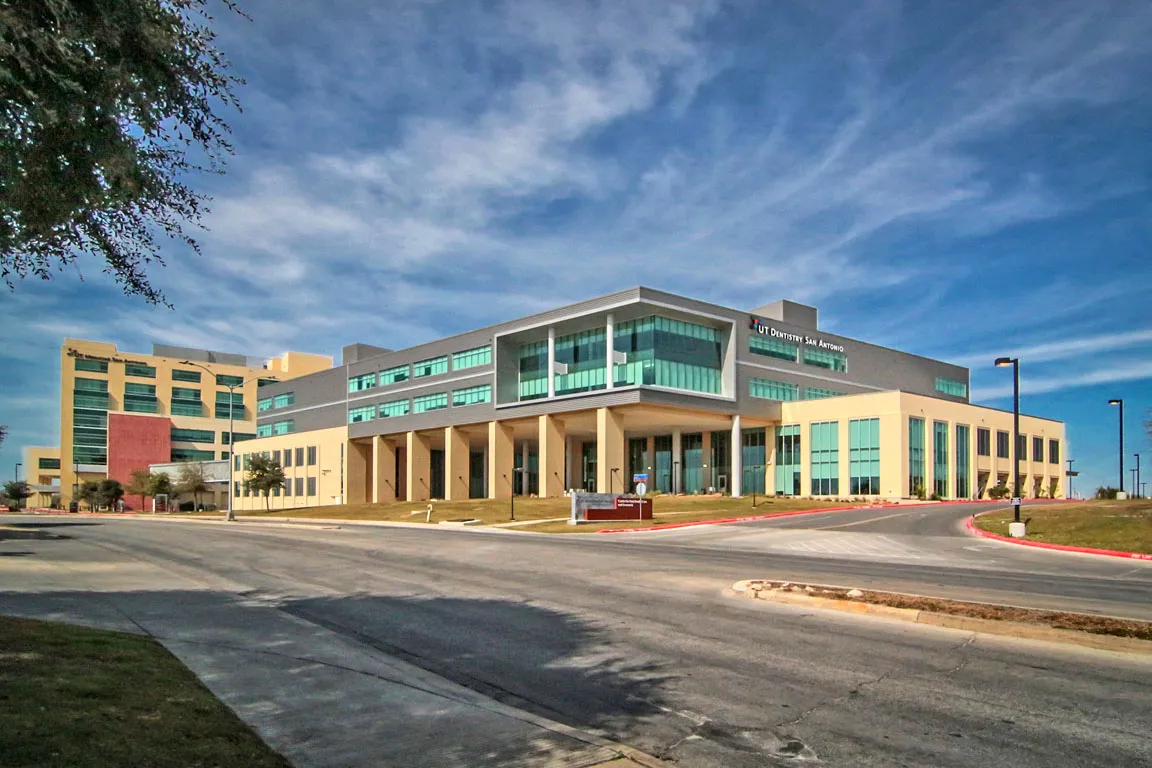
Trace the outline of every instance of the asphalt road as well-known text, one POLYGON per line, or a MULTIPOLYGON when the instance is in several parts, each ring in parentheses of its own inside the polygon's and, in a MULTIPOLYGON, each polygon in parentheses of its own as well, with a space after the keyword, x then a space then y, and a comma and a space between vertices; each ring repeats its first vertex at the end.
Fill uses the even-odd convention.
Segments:
POLYGON ((957 528, 963 507, 844 512, 660 533, 564 536, 362 527, 331 529, 101 520, 54 529, 69 539, 0 541, 0 609, 19 604, 21 568, 52 571, 40 598, 66 595, 113 601, 123 612, 132 596, 178 602, 185 596, 160 592, 132 568, 146 564, 198 581, 208 591, 235 594, 336 632, 524 710, 621 741, 686 766, 832 765, 841 766, 1131 766, 1152 764, 1152 663, 1150 659, 767 604, 726 594, 725 587, 739 578, 779 577, 1083 609, 1148 618, 1152 566, 1047 553, 963 537, 957 528), (122 574, 116 594, 84 592, 84 565, 98 560, 122 574))

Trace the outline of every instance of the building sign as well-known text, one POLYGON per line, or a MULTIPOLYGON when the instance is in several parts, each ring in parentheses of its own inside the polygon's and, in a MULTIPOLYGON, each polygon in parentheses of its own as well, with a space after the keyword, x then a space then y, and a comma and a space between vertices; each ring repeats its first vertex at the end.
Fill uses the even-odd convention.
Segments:
POLYGON ((651 498, 639 498, 617 494, 607 494, 575 492, 571 498, 571 513, 570 524, 577 524, 581 522, 599 522, 641 520, 651 520, 653 511, 651 498))
POLYGON ((841 353, 845 352, 844 346, 827 341, 821 338, 781 330, 769 325, 758 318, 751 317, 750 328, 757 333, 779 339, 783 341, 806 345, 841 353))
POLYGON ((127 363, 138 365, 149 365, 148 363, 130 360, 122 358, 98 356, 80 352, 73 348, 68 348, 67 356, 74 358, 104 362, 127 363))

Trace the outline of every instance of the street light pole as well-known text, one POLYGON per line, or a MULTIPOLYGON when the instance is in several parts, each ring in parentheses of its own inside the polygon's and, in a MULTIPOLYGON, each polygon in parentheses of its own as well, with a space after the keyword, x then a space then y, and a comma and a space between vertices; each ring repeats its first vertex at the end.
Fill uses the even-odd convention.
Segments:
POLYGON ((1072 465, 1076 459, 1067 459, 1068 466, 1067 479, 1067 490, 1065 496, 1066 499, 1074 498, 1072 490, 1073 480, 1072 465))
POLYGON ((1119 492, 1124 493, 1124 457, 1123 453, 1124 445, 1124 438, 1123 399, 1114 398, 1108 401, 1108 405, 1116 405, 1119 409, 1119 492))
POLYGON ((15 465, 15 471, 14 480, 19 482, 20 476, 20 470, 22 463, 17 462, 15 465))
POLYGON ((1020 510, 1020 497, 1021 493, 1020 482, 1019 401, 1019 358, 1000 357, 995 360, 995 365, 1000 368, 1011 364, 1013 368, 1013 444, 1012 449, 1014 482, 1013 495, 1014 522, 1021 523, 1020 510))
POLYGON ((1142 496, 1140 489, 1141 484, 1140 461, 1140 456, 1139 452, 1134 454, 1136 460, 1135 475, 1133 489, 1138 499, 1142 496))

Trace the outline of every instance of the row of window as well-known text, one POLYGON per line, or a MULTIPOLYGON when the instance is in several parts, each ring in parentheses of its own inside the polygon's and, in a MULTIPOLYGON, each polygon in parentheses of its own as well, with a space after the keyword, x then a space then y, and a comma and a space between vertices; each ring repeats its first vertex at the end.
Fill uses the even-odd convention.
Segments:
MULTIPOLYGON (((270 451, 264 451, 260 453, 282 468, 316 466, 318 458, 318 446, 306 446, 270 451)), ((233 458, 233 471, 244 471, 249 470, 252 454, 236 454, 233 458)))
POLYGON ((968 393, 968 388, 966 383, 943 377, 937 377, 935 380, 935 390, 944 394, 959 397, 967 397, 968 393))
MULTIPOLYGON (((351 393, 360 392, 405 381, 411 378, 419 378, 443 374, 449 372, 449 356, 444 355, 394 367, 385 370, 349 377, 347 390, 351 393)), ((451 371, 463 370, 491 364, 491 345, 487 345, 451 354, 451 371)))
POLYGON ((257 411, 260 412, 287 407, 295 404, 295 397, 294 392, 288 392, 279 394, 273 397, 259 398, 257 401, 257 411))
MULTIPOLYGON (((996 458, 1010 459, 1011 432, 998 430, 996 434, 996 458)), ((986 428, 977 428, 977 455, 986 457, 991 456, 991 431, 986 428)), ((1031 461, 1040 463, 1045 460, 1044 442, 1045 438, 1041 436, 1032 436, 1032 444, 1031 461)), ((1047 462, 1053 464, 1060 464, 1060 443, 1058 439, 1048 439, 1047 462)), ((1020 460, 1025 461, 1029 460, 1028 441, 1028 435, 1019 435, 1017 451, 1020 460)))
MULTIPOLYGON (((317 495, 317 479, 314 475, 309 477, 285 478, 283 486, 275 486, 271 489, 273 497, 278 497, 282 495, 286 497, 304 497, 317 495)), ((233 496, 238 498, 242 495, 248 497, 259 494, 251 488, 246 481, 233 481, 233 496)))
MULTIPOLYGON (((350 409, 348 413, 348 423, 358 423, 383 418, 408 415, 409 413, 418 414, 448 408, 449 398, 447 393, 435 393, 413 398, 393 401, 376 405, 363 406, 350 409)), ((453 390, 451 401, 453 408, 491 402, 491 385, 486 384, 453 390)))
POLYGON ((759 335, 752 335, 749 340, 749 353, 770 357, 796 363, 798 362, 839 372, 847 372, 847 356, 843 353, 805 346, 801 355, 800 345, 776 338, 759 335))
MULTIPOLYGON (((107 374, 109 369, 108 361, 82 359, 77 357, 74 362, 74 370, 86 372, 107 374)), ((141 363, 124 362, 125 375, 140 378, 156 378, 157 367, 141 363)), ((179 369, 173 369, 171 373, 173 381, 201 383, 201 372, 179 369)), ((224 374, 215 374, 216 384, 220 386, 229 386, 238 387, 244 383, 244 377, 224 374)), ((275 383, 276 379, 260 379, 260 385, 275 383)))
MULTIPOLYGON (((800 399, 800 386, 792 383, 760 378, 749 378, 749 395, 754 398, 784 401, 795 401, 800 399)), ((804 399, 808 400, 842 396, 846 393, 818 387, 804 387, 804 399)))
POLYGON ((257 437, 265 437, 295 433, 295 424, 294 420, 289 419, 287 420, 281 420, 267 424, 262 424, 257 426, 257 437))
MULTIPOLYGON (((849 493, 853 495, 875 495, 880 493, 880 435, 879 418, 849 420, 849 493)), ((811 422, 809 429, 810 488, 813 495, 836 495, 840 493, 839 458, 840 460, 839 421, 811 422)), ((776 432, 776 492, 787 495, 801 495, 801 487, 802 439, 799 425, 782 425, 776 432)))
MULTIPOLYGON (((74 407, 107 410, 109 406, 108 380, 81 378, 74 379, 74 407)), ((133 382, 126 382, 122 402, 124 411, 138 413, 160 413, 160 404, 156 391, 156 385, 133 382)), ((207 410, 201 399, 201 389, 173 386, 170 409, 171 415, 205 417, 207 410)), ((221 419, 230 418, 243 420, 247 418, 247 411, 244 405, 243 393, 231 393, 221 390, 216 392, 215 407, 215 418, 221 419)))

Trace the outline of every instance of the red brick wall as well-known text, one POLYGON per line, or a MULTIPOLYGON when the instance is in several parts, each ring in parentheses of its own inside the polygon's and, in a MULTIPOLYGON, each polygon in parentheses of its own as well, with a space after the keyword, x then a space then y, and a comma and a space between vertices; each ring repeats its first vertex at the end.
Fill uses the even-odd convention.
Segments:
MULTIPOLYGON (((164 417, 109 413, 108 428, 108 477, 119 481, 124 485, 129 484, 133 470, 147 469, 150 464, 165 463, 171 460, 171 421, 164 417)), ((140 503, 140 497, 124 495, 125 508, 136 508, 140 503)))

